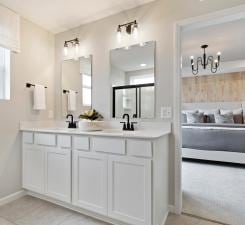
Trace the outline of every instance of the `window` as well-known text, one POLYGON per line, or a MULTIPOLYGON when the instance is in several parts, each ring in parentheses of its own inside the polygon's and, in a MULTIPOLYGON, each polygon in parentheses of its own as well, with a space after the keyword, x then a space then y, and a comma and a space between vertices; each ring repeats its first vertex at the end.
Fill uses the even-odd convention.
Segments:
POLYGON ((0 101, 1 99, 5 100, 9 100, 10 98, 10 51, 4 48, 0 47, 0 101))
POLYGON ((92 102, 91 104, 91 96, 92 92, 91 87, 92 79, 91 75, 86 74, 82 74, 82 79, 83 95, 83 105, 86 106, 91 106, 92 102))
POLYGON ((149 83, 154 83, 154 75, 152 74, 148 74, 144 75, 140 75, 132 76, 130 78, 130 85, 144 84, 149 83))

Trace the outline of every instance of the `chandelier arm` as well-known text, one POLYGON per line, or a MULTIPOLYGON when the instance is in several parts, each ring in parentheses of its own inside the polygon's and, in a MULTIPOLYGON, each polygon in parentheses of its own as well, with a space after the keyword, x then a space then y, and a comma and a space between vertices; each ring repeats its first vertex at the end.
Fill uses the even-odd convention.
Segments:
POLYGON ((215 63, 212 56, 210 57, 211 59, 211 71, 212 73, 216 73, 218 68, 218 64, 215 63))
POLYGON ((214 60, 214 57, 210 55, 211 56, 208 56, 207 62, 211 61, 210 62, 211 64, 214 60))
POLYGON ((201 63, 199 64, 203 66, 204 65, 203 62, 203 58, 202 57, 198 57, 197 60, 197 64, 201 63))
POLYGON ((211 71, 212 73, 216 73, 218 68, 219 67, 215 67, 211 66, 211 71))
POLYGON ((192 73, 193 75, 197 75, 199 71, 199 67, 198 62, 196 67, 196 69, 193 63, 192 68, 192 73))

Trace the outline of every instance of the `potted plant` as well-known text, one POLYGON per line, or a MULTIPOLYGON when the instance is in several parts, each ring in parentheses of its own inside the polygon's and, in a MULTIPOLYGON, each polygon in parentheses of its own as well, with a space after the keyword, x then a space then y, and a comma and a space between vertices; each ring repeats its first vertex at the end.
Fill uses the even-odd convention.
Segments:
POLYGON ((84 129, 85 130, 96 130, 101 129, 99 125, 101 124, 97 122, 100 121, 102 121, 103 117, 99 112, 94 109, 90 109, 82 113, 79 117, 79 118, 83 120, 80 123, 80 128, 84 129))

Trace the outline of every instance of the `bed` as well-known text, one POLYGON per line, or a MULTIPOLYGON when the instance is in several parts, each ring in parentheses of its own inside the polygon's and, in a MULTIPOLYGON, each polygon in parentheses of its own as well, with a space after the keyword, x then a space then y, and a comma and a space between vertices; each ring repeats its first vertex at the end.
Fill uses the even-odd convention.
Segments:
MULTIPOLYGON (((194 124, 182 123, 182 157, 185 158, 215 161, 245 164, 245 124, 227 124, 205 123, 192 123, 194 124)), ((239 103, 231 103, 233 104, 226 103, 221 103, 203 104, 199 103, 197 104, 188 104, 186 108, 189 110, 191 109, 210 108, 218 107, 216 108, 224 108, 224 104, 225 104, 225 108, 233 108, 239 107, 239 103)))
POLYGON ((216 161, 239 163, 245 164, 245 124, 225 124, 227 125, 219 124, 182 124, 182 154, 183 158, 190 158, 207 160, 216 161))

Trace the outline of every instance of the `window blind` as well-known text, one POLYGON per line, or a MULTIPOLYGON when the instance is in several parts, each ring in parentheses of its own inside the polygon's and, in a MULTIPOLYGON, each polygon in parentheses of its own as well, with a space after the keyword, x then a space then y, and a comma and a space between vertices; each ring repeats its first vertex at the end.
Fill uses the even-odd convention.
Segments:
POLYGON ((1 46, 10 50, 11 51, 16 52, 20 52, 20 20, 19 15, 18 15, 12 11, 5 7, 0 5, 0 46, 1 46))

